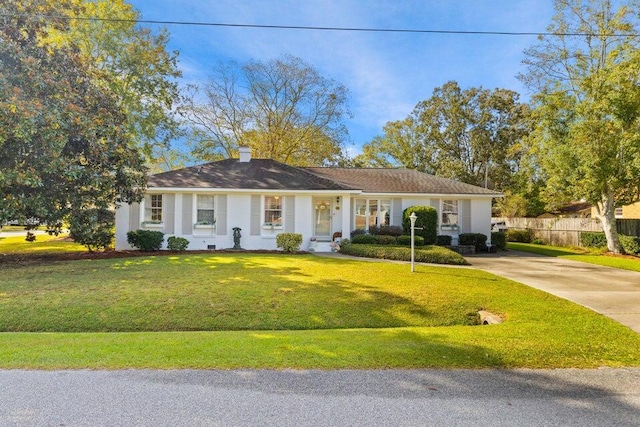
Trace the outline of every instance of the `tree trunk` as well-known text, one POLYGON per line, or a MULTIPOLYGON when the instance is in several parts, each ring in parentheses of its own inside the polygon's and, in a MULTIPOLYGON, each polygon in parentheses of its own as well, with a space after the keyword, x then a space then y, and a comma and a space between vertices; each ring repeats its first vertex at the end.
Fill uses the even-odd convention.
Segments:
POLYGON ((608 251, 615 253, 621 253, 621 245, 617 231, 615 215, 615 210, 612 193, 608 192, 601 195, 601 200, 596 204, 597 212, 596 217, 600 220, 607 242, 608 251))

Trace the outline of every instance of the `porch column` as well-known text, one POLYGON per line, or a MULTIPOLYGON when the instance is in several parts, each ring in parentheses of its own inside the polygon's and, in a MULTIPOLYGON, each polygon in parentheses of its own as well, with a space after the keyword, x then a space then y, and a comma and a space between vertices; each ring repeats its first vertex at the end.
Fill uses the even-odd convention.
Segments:
POLYGON ((341 210, 342 234, 342 238, 350 238, 351 226, 351 210, 352 212, 351 203, 351 196, 347 195, 342 196, 341 210))

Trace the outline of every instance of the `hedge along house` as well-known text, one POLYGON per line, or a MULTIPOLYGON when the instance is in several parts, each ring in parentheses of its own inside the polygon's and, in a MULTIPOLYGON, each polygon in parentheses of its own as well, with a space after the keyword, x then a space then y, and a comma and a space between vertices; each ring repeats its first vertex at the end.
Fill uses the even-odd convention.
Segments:
POLYGON ((121 205, 116 212, 116 250, 132 249, 127 242, 127 231, 142 229, 162 231, 167 236, 186 237, 192 250, 225 249, 234 247, 233 228, 241 228, 241 248, 251 250, 276 249, 276 235, 285 232, 300 233, 303 237, 302 250, 331 251, 330 242, 338 233, 347 238, 352 230, 384 225, 402 225, 403 209, 417 205, 429 205, 437 209, 439 220, 439 234, 456 235, 469 232, 482 233, 490 237, 492 199, 502 195, 494 191, 406 169, 371 169, 316 167, 294 167, 269 159, 252 159, 248 148, 240 148, 240 159, 229 159, 152 175, 143 201, 139 204, 121 205))

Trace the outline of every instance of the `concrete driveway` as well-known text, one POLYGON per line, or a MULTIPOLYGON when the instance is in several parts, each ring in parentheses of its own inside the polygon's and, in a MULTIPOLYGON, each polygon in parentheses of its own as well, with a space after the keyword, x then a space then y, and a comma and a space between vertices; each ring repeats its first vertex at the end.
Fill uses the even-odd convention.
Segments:
POLYGON ((617 321, 640 333, 640 273, 529 253, 517 251, 509 251, 496 254, 483 254, 466 258, 474 267, 527 285, 580 304, 617 321))

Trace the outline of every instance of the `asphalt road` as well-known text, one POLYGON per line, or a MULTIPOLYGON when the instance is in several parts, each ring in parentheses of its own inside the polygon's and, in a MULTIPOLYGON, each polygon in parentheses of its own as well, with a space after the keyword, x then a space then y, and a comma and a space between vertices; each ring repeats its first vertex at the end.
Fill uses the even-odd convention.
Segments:
POLYGON ((297 371, 159 371, 137 370, 113 371, 0 371, 0 426, 335 426, 610 426, 623 427, 640 425, 640 369, 605 369, 591 370, 479 370, 297 371))

